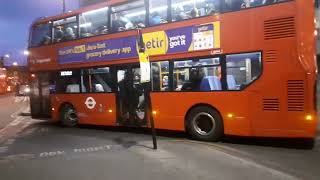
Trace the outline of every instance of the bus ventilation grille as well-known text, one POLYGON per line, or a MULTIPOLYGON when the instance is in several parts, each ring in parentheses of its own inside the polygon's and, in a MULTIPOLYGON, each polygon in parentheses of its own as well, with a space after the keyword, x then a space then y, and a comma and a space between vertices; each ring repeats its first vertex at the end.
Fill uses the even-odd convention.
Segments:
POLYGON ((290 80, 287 82, 287 86, 288 96, 287 94, 288 102, 288 111, 304 111, 304 84, 303 80, 290 80))
POLYGON ((275 50, 267 50, 265 53, 265 58, 266 62, 270 62, 271 63, 276 62, 277 58, 277 51, 275 50))
POLYGON ((279 103, 279 99, 263 99, 263 110, 266 111, 279 111, 279 105, 280 107, 279 103))
POLYGON ((294 17, 288 17, 286 18, 282 18, 270 20, 265 21, 264 24, 264 36, 265 40, 269 40, 285 38, 294 37, 295 35, 295 21, 294 17))

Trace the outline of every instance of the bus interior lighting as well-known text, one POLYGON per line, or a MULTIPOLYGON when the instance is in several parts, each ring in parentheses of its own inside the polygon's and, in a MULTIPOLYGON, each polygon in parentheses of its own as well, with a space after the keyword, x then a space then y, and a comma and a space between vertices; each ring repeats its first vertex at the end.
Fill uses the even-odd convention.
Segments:
POLYGON ((128 16, 128 18, 137 16, 145 14, 146 12, 144 9, 143 11, 132 13, 125 15, 127 18, 128 16))
POLYGON ((189 4, 193 4, 201 2, 204 2, 206 0, 191 0, 189 1, 181 2, 173 4, 172 3, 172 7, 177 8, 178 7, 182 7, 189 4))
POLYGON ((150 13, 153 13, 154 12, 167 10, 168 6, 167 5, 165 6, 158 7, 156 8, 150 9, 150 13))
POLYGON ((105 8, 102 8, 95 10, 90 11, 83 13, 84 16, 87 15, 95 14, 100 12, 108 10, 108 7, 103 7, 105 8))
POLYGON ((72 71, 61 71, 60 74, 62 76, 72 76, 73 72, 72 74, 72 71))

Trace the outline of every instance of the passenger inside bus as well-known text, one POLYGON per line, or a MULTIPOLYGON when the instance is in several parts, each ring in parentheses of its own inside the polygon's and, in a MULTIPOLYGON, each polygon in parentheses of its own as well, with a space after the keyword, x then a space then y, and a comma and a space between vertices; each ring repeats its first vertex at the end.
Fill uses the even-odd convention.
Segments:
POLYGON ((64 33, 60 28, 56 30, 55 33, 54 38, 54 42, 61 42, 63 40, 64 36, 64 33))
POLYGON ((66 27, 65 33, 64 40, 72 40, 76 39, 76 35, 73 30, 73 28, 69 27, 67 29, 66 27))
POLYGON ((220 7, 219 2, 221 1, 216 1, 212 2, 211 0, 207 0, 205 6, 205 11, 206 15, 212 15, 220 12, 220 8, 218 7, 220 7))
POLYGON ((186 11, 185 11, 183 7, 177 7, 177 8, 173 10, 173 21, 179 21, 183 20, 188 19, 191 17, 189 16, 188 15, 186 11))
POLYGON ((198 68, 191 68, 190 71, 189 76, 189 80, 185 82, 184 83, 181 89, 183 91, 200 91, 200 87, 202 80, 203 79, 205 75, 202 69, 198 68))
POLYGON ((138 108, 139 102, 139 97, 140 95, 137 89, 130 85, 133 85, 133 81, 130 77, 128 72, 127 70, 124 74, 124 77, 118 82, 119 92, 119 96, 121 109, 122 115, 123 120, 134 119, 136 119, 136 109, 138 108))
POLYGON ((191 18, 195 18, 200 16, 199 12, 197 8, 193 8, 190 13, 191 18))
POLYGON ((159 12, 153 12, 152 14, 151 12, 150 19, 150 24, 151 26, 159 24, 166 23, 167 21, 161 16, 159 12))
POLYGON ((134 27, 133 23, 124 15, 125 13, 121 12, 123 13, 115 13, 113 14, 112 27, 112 31, 115 32, 123 31, 133 29, 134 27))

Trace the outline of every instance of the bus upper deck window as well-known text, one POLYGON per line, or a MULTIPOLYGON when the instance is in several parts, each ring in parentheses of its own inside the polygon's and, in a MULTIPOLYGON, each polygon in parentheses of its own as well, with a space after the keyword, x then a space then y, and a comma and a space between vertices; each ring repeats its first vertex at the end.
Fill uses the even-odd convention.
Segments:
POLYGON ((177 0, 173 0, 172 3, 172 20, 174 21, 178 21, 193 18, 209 15, 214 15, 212 14, 220 13, 220 0, 204 0, 206 1, 201 0, 189 1, 177 0))
POLYGON ((33 29, 32 33, 31 42, 31 47, 35 47, 43 45, 47 45, 51 43, 51 22, 48 22, 50 23, 36 25, 33 29))
POLYGON ((78 38, 78 29, 76 17, 74 16, 75 17, 70 17, 68 18, 55 21, 54 20, 53 27, 53 38, 54 42, 60 42, 72 40, 78 38))
POLYGON ((220 0, 207 0, 205 1, 200 1, 196 3, 196 8, 197 8, 199 12, 199 16, 213 15, 219 13, 220 13, 220 0))
POLYGON ((88 37, 96 35, 105 34, 107 34, 109 30, 108 29, 108 7, 103 7, 105 8, 102 8, 86 12, 80 15, 80 37, 88 37))
POLYGON ((168 19, 167 12, 168 7, 167 2, 167 0, 150 0, 149 2, 150 12, 149 19, 149 23, 151 26, 164 23, 167 23, 168 19))
POLYGON ((139 0, 134 2, 122 5, 112 7, 111 12, 112 10, 111 19, 111 27, 112 32, 116 32, 129 30, 133 29, 146 27, 145 22, 145 17, 146 13, 143 0, 139 0))

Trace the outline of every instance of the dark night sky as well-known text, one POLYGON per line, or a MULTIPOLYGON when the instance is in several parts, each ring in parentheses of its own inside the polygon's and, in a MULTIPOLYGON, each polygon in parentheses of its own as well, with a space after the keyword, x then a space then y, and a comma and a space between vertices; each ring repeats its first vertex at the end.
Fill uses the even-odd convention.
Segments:
MULTIPOLYGON (((27 48, 28 34, 29 28, 31 23, 37 18, 45 16, 50 16, 55 15, 61 13, 62 9, 62 0, 0 0, 0 56, 3 56, 5 54, 10 54, 11 57, 9 59, 5 59, 5 65, 10 66, 15 60, 20 65, 26 65, 26 58, 23 54, 23 51, 27 48)), ((72 10, 78 8, 78 0, 66 0, 66 4, 67 10, 72 10)))

